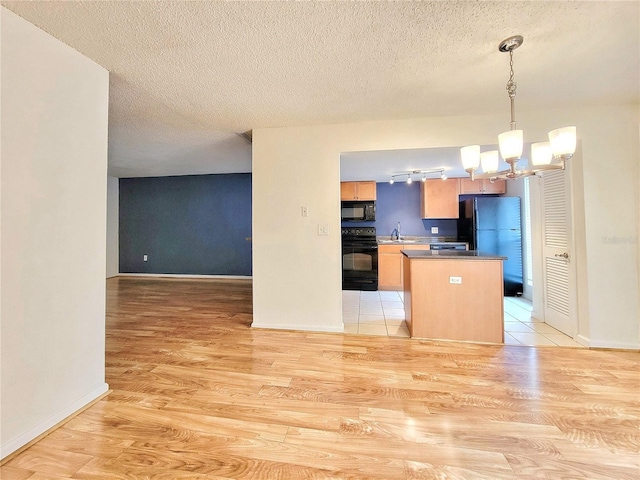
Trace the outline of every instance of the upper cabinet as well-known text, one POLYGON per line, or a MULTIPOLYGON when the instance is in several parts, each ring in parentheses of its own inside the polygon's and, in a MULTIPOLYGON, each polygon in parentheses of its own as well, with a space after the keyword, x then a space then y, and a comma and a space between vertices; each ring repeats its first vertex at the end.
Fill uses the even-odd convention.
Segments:
POLYGON ((421 183, 421 217, 427 219, 448 219, 459 218, 459 208, 460 178, 451 178, 446 180, 436 179, 429 179, 421 183))
POLYGON ((492 183, 490 179, 477 179, 473 181, 469 178, 460 178, 460 194, 502 194, 506 193, 506 181, 503 179, 494 180, 492 183))
POLYGON ((361 182, 341 182, 341 201, 366 200, 376 200, 376 181, 363 181, 361 182))

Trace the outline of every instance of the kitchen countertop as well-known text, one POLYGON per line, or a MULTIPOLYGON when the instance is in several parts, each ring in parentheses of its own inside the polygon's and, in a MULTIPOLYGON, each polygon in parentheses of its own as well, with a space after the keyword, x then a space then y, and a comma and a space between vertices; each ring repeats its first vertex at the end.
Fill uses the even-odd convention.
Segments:
POLYGON ((470 251, 454 250, 410 250, 406 251, 404 249, 401 253, 410 259, 436 259, 440 258, 453 259, 482 260, 506 260, 507 257, 490 254, 474 250, 470 251))
POLYGON ((378 236, 377 241, 379 245, 400 245, 407 244, 428 245, 438 243, 448 243, 450 242, 459 243, 455 237, 417 237, 409 236, 405 237, 400 240, 392 239, 387 236, 382 237, 378 236))

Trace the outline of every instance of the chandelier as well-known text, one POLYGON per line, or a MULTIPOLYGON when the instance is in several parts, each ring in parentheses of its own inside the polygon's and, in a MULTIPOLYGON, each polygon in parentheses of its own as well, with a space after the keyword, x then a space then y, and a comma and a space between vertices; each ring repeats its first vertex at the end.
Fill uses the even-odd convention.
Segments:
POLYGON ((480 145, 472 145, 461 148, 461 156, 463 167, 470 176, 472 180, 484 178, 493 179, 504 178, 515 179, 526 176, 534 175, 539 172, 565 168, 565 162, 571 158, 575 152, 576 146, 576 126, 570 126, 561 128, 548 132, 549 142, 540 142, 531 144, 530 168, 523 170, 517 170, 517 163, 521 158, 523 150, 523 131, 516 128, 515 109, 516 84, 514 80, 513 61, 513 51, 523 44, 523 36, 517 35, 503 40, 499 45, 499 51, 509 53, 510 59, 510 75, 506 88, 510 100, 511 112, 510 130, 498 135, 499 151, 495 150, 480 153, 480 145), (510 167, 506 170, 498 171, 499 154, 510 167), (481 164, 482 174, 474 174, 481 164))

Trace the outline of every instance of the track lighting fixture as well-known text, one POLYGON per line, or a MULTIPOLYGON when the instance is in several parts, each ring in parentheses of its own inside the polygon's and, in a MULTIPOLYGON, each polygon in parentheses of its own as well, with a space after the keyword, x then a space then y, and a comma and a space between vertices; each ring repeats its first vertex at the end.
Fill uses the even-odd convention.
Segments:
POLYGON ((422 175, 421 182, 425 182, 430 174, 440 174, 440 178, 443 180, 447 180, 447 176, 444 173, 444 168, 437 168, 439 169, 423 170, 416 170, 405 172, 396 173, 391 176, 389 183, 394 185, 396 177, 406 177, 405 182, 410 185, 413 181, 412 175, 422 175))

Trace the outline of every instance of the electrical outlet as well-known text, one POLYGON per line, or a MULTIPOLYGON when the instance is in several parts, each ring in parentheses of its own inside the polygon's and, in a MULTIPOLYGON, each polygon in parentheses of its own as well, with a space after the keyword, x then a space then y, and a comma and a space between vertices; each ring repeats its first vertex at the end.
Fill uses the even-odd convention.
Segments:
POLYGON ((329 235, 329 229, 328 225, 324 224, 319 224, 318 227, 318 235, 324 236, 329 235))
POLYGON ((462 284, 462 277, 456 276, 450 276, 450 284, 462 284))
POLYGON ((148 255, 144 254, 146 255, 143 255, 143 261, 146 262, 148 261, 148 255))
POLYGON ((431 229, 431 233, 434 234, 438 234, 439 230, 440 229, 436 226, 432 226, 431 229))

